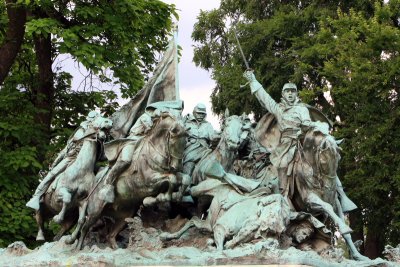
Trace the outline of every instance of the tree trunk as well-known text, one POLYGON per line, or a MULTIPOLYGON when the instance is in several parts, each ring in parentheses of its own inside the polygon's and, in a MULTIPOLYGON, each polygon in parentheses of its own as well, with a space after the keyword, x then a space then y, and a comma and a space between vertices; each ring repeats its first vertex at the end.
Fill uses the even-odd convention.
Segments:
POLYGON ((3 43, 0 48, 0 85, 3 83, 9 72, 20 50, 23 40, 25 31, 26 15, 26 11, 24 7, 20 5, 16 5, 17 0, 6 0, 6 5, 8 18, 9 22, 4 42, 3 43))
POLYGON ((366 237, 365 248, 365 256, 369 257, 370 259, 374 259, 380 256, 381 251, 382 251, 381 247, 381 242, 380 235, 382 234, 371 230, 369 230, 366 237))
POLYGON ((353 242, 358 241, 356 240, 360 240, 364 243, 360 246, 360 253, 364 255, 365 249, 364 250, 365 244, 363 228, 363 224, 361 211, 358 208, 358 210, 350 212, 349 215, 350 227, 354 230, 351 234, 353 242))
MULTIPOLYGON (((35 121, 42 132, 42 141, 38 144, 39 148, 48 144, 51 138, 51 133, 50 129, 53 112, 54 98, 55 91, 54 86, 52 67, 52 54, 51 35, 46 36, 40 35, 34 37, 35 49, 39 71, 39 79, 38 85, 33 92, 34 97, 33 99, 33 103, 37 110, 35 117, 35 121)), ((45 149, 39 151, 39 158, 43 161, 45 149)))

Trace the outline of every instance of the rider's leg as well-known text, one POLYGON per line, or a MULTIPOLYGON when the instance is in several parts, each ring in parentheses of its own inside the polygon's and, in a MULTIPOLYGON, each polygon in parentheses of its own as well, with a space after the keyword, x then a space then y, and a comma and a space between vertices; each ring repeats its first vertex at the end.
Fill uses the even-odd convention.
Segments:
POLYGON ((41 197, 47 190, 54 178, 66 169, 69 164, 72 158, 66 157, 58 164, 51 170, 49 172, 46 176, 40 183, 31 199, 26 203, 26 206, 36 210, 39 210, 40 204, 40 199, 41 197))
POLYGON ((183 168, 183 173, 188 174, 186 175, 192 176, 193 171, 195 167, 195 163, 191 161, 187 162, 185 162, 183 168))
POLYGON ((114 182, 131 164, 134 151, 134 145, 130 144, 125 146, 122 150, 120 155, 118 158, 116 163, 112 166, 107 175, 104 181, 104 185, 99 194, 99 198, 104 201, 108 203, 113 203, 115 198, 114 187, 114 182))
POLYGON ((288 197, 289 189, 289 185, 287 171, 287 167, 281 167, 283 168, 278 168, 279 187, 280 194, 281 193, 284 197, 288 197))
POLYGON ((316 211, 325 212, 334 222, 338 227, 341 234, 344 235, 352 232, 352 229, 346 224, 344 220, 337 215, 334 211, 332 205, 324 201, 316 195, 313 193, 309 193, 309 194, 306 201, 310 207, 311 212, 312 211, 316 211))
POLYGON ((180 186, 178 190, 178 192, 173 193, 173 200, 176 201, 181 201, 186 192, 188 187, 192 184, 192 181, 191 176, 188 175, 184 173, 178 172, 177 175, 177 177, 181 185, 180 186))
MULTIPOLYGON (((368 260, 370 259, 365 256, 364 256, 359 252, 354 244, 354 243, 350 234, 348 232, 347 234, 343 234, 343 238, 344 238, 349 249, 351 258, 355 260, 360 260, 360 261, 364 260, 368 260)), ((336 204, 338 207, 338 215, 343 221, 344 219, 344 214, 342 209, 341 204, 338 198, 336 198, 336 204)))

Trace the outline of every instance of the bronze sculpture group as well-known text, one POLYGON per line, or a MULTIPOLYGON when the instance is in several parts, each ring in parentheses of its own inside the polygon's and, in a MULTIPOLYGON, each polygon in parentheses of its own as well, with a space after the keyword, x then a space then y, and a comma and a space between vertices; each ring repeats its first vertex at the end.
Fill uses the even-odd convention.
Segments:
POLYGON ((250 70, 243 75, 250 83, 251 91, 269 113, 256 125, 252 124, 247 116, 229 115, 228 110, 222 120, 221 133, 217 133, 205 119, 206 115, 205 105, 198 104, 192 114, 182 118, 183 101, 152 102, 135 122, 127 137, 104 142, 112 126, 112 121, 92 111, 71 138, 48 174, 40 184, 28 206, 35 209, 39 230, 37 240, 43 240, 43 222, 51 218, 63 227, 56 236, 57 240, 75 226, 74 232, 64 240, 71 245, 77 240, 77 247, 81 249, 88 233, 98 220, 105 216, 113 219, 113 224, 107 235, 110 246, 117 249, 116 237, 125 225, 125 219, 135 216, 140 208, 167 202, 179 203, 185 199, 194 200, 191 205, 197 205, 189 221, 177 233, 164 233, 159 237, 165 241, 180 237, 186 230, 193 226, 213 233, 215 247, 220 250, 232 248, 240 244, 266 238, 276 238, 283 246, 292 246, 302 249, 320 250, 329 246, 336 226, 346 241, 352 257, 358 260, 366 260, 355 247, 350 235, 351 229, 345 224, 344 213, 356 208, 343 191, 337 172, 340 156, 338 142, 329 133, 329 121, 315 120, 308 107, 300 102, 295 84, 289 82, 283 86, 281 103, 276 103, 262 87, 250 70), (105 159, 109 166, 97 168, 95 163, 105 159))

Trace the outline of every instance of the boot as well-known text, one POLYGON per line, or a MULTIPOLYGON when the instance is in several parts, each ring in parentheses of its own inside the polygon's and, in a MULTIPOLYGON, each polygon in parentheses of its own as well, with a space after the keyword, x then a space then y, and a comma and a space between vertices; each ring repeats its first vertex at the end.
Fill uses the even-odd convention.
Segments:
POLYGON ((38 211, 40 207, 40 199, 41 195, 37 195, 35 194, 26 204, 26 206, 35 210, 38 211))
POLYGON ((26 206, 35 210, 38 211, 40 207, 40 203, 42 195, 46 192, 48 187, 48 183, 42 182, 38 187, 35 192, 31 199, 26 203, 26 206))

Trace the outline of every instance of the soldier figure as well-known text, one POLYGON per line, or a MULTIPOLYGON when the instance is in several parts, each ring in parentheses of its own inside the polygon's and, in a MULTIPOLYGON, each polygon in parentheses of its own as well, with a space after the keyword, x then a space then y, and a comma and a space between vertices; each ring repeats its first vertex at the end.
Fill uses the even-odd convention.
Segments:
POLYGON ((200 103, 195 106, 193 112, 193 116, 188 114, 185 118, 185 127, 189 135, 184 153, 183 164, 183 172, 191 176, 193 172, 195 165, 205 154, 209 149, 212 142, 219 138, 217 133, 214 130, 212 126, 209 122, 205 120, 207 114, 205 104, 200 103))
POLYGON ((286 197, 291 197, 294 188, 290 188, 289 178, 293 174, 294 160, 295 156, 298 150, 298 146, 300 135, 304 134, 312 127, 317 127, 325 134, 329 134, 329 127, 321 129, 323 124, 312 122, 307 107, 301 103, 298 97, 297 86, 293 83, 287 83, 283 85, 281 103, 278 104, 263 88, 261 84, 257 81, 252 71, 245 71, 244 76, 250 83, 251 91, 257 98, 262 105, 264 107, 276 117, 281 134, 281 138, 279 143, 275 150, 271 152, 270 161, 277 170, 279 179, 279 188, 282 195, 286 197))
POLYGON ((146 136, 153 126, 153 119, 160 116, 163 112, 168 112, 180 118, 183 107, 183 101, 162 101, 160 102, 153 103, 147 106, 145 111, 137 120, 131 128, 128 136, 124 139, 115 140, 105 145, 105 154, 111 164, 111 166, 104 179, 104 183, 99 195, 101 199, 108 203, 113 203, 115 195, 114 190, 114 182, 131 164, 133 160, 136 145, 140 139, 146 136))
POLYGON ((49 171, 45 177, 40 183, 31 199, 27 202, 26 206, 39 211, 40 205, 40 200, 42 195, 46 192, 50 185, 58 175, 64 171, 68 166, 74 162, 79 152, 82 145, 81 141, 83 137, 87 136, 86 130, 88 130, 92 123, 100 114, 95 111, 91 111, 86 118, 86 121, 82 122, 78 128, 74 133, 69 139, 66 146, 59 154, 51 166, 49 171))

